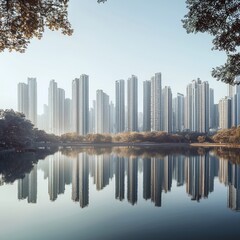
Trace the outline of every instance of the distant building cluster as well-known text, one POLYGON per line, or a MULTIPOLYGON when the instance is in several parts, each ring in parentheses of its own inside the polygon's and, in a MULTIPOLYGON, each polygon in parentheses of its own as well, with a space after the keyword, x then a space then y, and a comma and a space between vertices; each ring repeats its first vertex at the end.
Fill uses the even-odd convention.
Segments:
POLYGON ((171 133, 186 131, 190 131, 206 133, 218 129, 226 129, 240 124, 240 86, 229 86, 228 96, 221 99, 217 105, 214 101, 214 90, 210 88, 208 82, 197 79, 188 84, 186 88, 186 94, 178 93, 176 97, 173 97, 171 87, 168 86, 162 87, 162 77, 161 73, 157 73, 149 80, 143 81, 143 111, 140 112, 138 106, 138 76, 132 75, 127 81, 118 79, 115 83, 115 102, 111 101, 109 95, 100 89, 96 91, 96 98, 89 107, 89 76, 84 74, 72 81, 72 98, 66 98, 64 89, 60 88, 55 80, 51 80, 48 89, 48 104, 44 104, 44 114, 37 116, 37 83, 36 78, 28 78, 28 84, 22 83, 18 83, 18 111, 24 113, 28 119, 32 121, 35 126, 49 133, 53 133, 59 135, 70 132, 74 132, 80 135, 85 135, 89 133, 114 133, 138 131, 164 131, 171 133))

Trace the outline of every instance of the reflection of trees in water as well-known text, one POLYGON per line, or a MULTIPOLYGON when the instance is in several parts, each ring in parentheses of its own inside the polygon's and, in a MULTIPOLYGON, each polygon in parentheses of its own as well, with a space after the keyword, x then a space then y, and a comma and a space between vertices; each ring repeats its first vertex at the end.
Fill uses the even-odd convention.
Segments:
POLYGON ((233 163, 240 164, 240 149, 232 148, 222 147, 218 147, 220 148, 214 148, 214 154, 215 154, 219 157, 232 162, 233 163))
POLYGON ((0 173, 2 177, 3 182, 8 183, 13 183, 16 179, 20 179, 24 178, 25 174, 30 173, 33 167, 38 161, 39 160, 43 159, 50 154, 52 154, 58 150, 56 149, 46 149, 44 150, 40 150, 34 153, 33 152, 17 153, 13 152, 13 153, 2 154, 0 157, 0 173))
POLYGON ((186 156, 199 155, 203 155, 206 153, 206 149, 199 147, 198 148, 194 147, 185 146, 175 147, 177 146, 172 147, 171 144, 168 146, 159 146, 153 147, 145 146, 137 147, 133 146, 125 147, 102 147, 80 148, 63 148, 60 150, 62 154, 73 158, 77 157, 79 153, 85 152, 90 155, 91 155, 114 154, 120 157, 141 157, 145 158, 158 157, 162 157, 166 156, 170 154, 180 154, 186 156))
POLYGON ((111 154, 113 149, 112 147, 94 147, 82 148, 75 147, 71 148, 64 148, 60 149, 61 153, 66 156, 70 157, 75 158, 80 154, 78 153, 87 153, 89 155, 98 155, 107 154, 111 154))

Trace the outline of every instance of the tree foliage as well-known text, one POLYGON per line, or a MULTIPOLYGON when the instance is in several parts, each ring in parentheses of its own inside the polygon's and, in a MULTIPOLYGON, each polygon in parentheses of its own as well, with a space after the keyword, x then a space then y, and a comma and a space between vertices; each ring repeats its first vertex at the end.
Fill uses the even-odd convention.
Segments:
POLYGON ((240 144, 240 126, 236 127, 232 127, 231 129, 224 129, 219 131, 213 136, 213 140, 216 142, 220 143, 235 144, 240 144))
POLYGON ((31 39, 34 37, 41 39, 41 38, 46 27, 52 30, 61 30, 63 34, 71 35, 73 31, 70 24, 68 20, 68 0, 0 0, 0 52, 6 49, 11 50, 9 51, 15 50, 20 52, 24 52, 28 45, 31 39))
POLYGON ((5 148, 21 148, 32 147, 33 143, 40 142, 55 142, 59 141, 59 137, 52 134, 48 134, 42 130, 38 130, 37 128, 33 128, 33 124, 28 120, 24 117, 26 116, 22 113, 16 112, 12 109, 8 110, 0 110, 0 147, 5 148))
POLYGON ((0 110, 0 145, 5 148, 16 147, 23 147, 31 144, 33 140, 34 136, 33 131, 33 125, 29 120, 25 119, 25 118, 24 114, 16 112, 12 110, 0 110))
POLYGON ((212 72, 212 76, 221 81, 232 84, 236 83, 234 78, 240 74, 240 55, 239 51, 240 41, 240 0, 188 0, 186 2, 188 11, 183 20, 183 25, 186 29, 188 33, 206 32, 213 36, 213 49, 216 50, 225 51, 227 55, 227 62, 223 65, 215 68, 212 72))

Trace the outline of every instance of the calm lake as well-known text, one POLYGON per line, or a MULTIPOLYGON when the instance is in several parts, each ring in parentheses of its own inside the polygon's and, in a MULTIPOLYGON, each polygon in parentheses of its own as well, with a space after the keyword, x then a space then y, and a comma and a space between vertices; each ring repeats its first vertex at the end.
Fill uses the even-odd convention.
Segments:
POLYGON ((60 149, 54 152, 38 153, 0 154, 0 214, 1 218, 0 235, 0 240, 21 239, 25 240, 62 239, 66 240, 75 239, 170 239, 239 239, 240 235, 240 164, 240 157, 239 152, 221 149, 175 149, 145 148, 110 148, 66 149, 60 149))

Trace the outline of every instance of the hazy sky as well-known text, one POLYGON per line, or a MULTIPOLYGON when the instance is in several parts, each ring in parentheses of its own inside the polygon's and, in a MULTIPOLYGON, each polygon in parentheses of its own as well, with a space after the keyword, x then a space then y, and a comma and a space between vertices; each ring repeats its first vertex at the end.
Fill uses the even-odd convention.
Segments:
POLYGON ((126 79, 133 74, 139 77, 139 97, 140 111, 142 106, 142 81, 150 79, 155 72, 162 72, 162 86, 171 86, 175 98, 177 91, 185 95, 187 84, 198 77, 208 82, 215 91, 215 102, 226 95, 227 85, 217 81, 211 77, 211 68, 225 63, 226 57, 224 53, 216 51, 211 51, 212 45, 212 37, 206 34, 187 34, 180 21, 186 13, 185 0, 109 0, 104 4, 97 4, 97 0, 70 0, 69 11, 69 18, 75 31, 72 37, 65 36, 58 32, 45 31, 42 40, 32 40, 25 54, 4 52, 0 54, 0 108, 10 108, 17 109, 17 82, 27 82, 27 77, 36 77, 38 85, 38 112, 42 113, 42 107, 47 101, 49 80, 55 79, 60 87, 65 89, 67 97, 71 97, 71 84, 73 79, 87 73, 90 77, 90 101, 95 99, 96 89, 103 89, 115 103, 115 80, 126 79))

